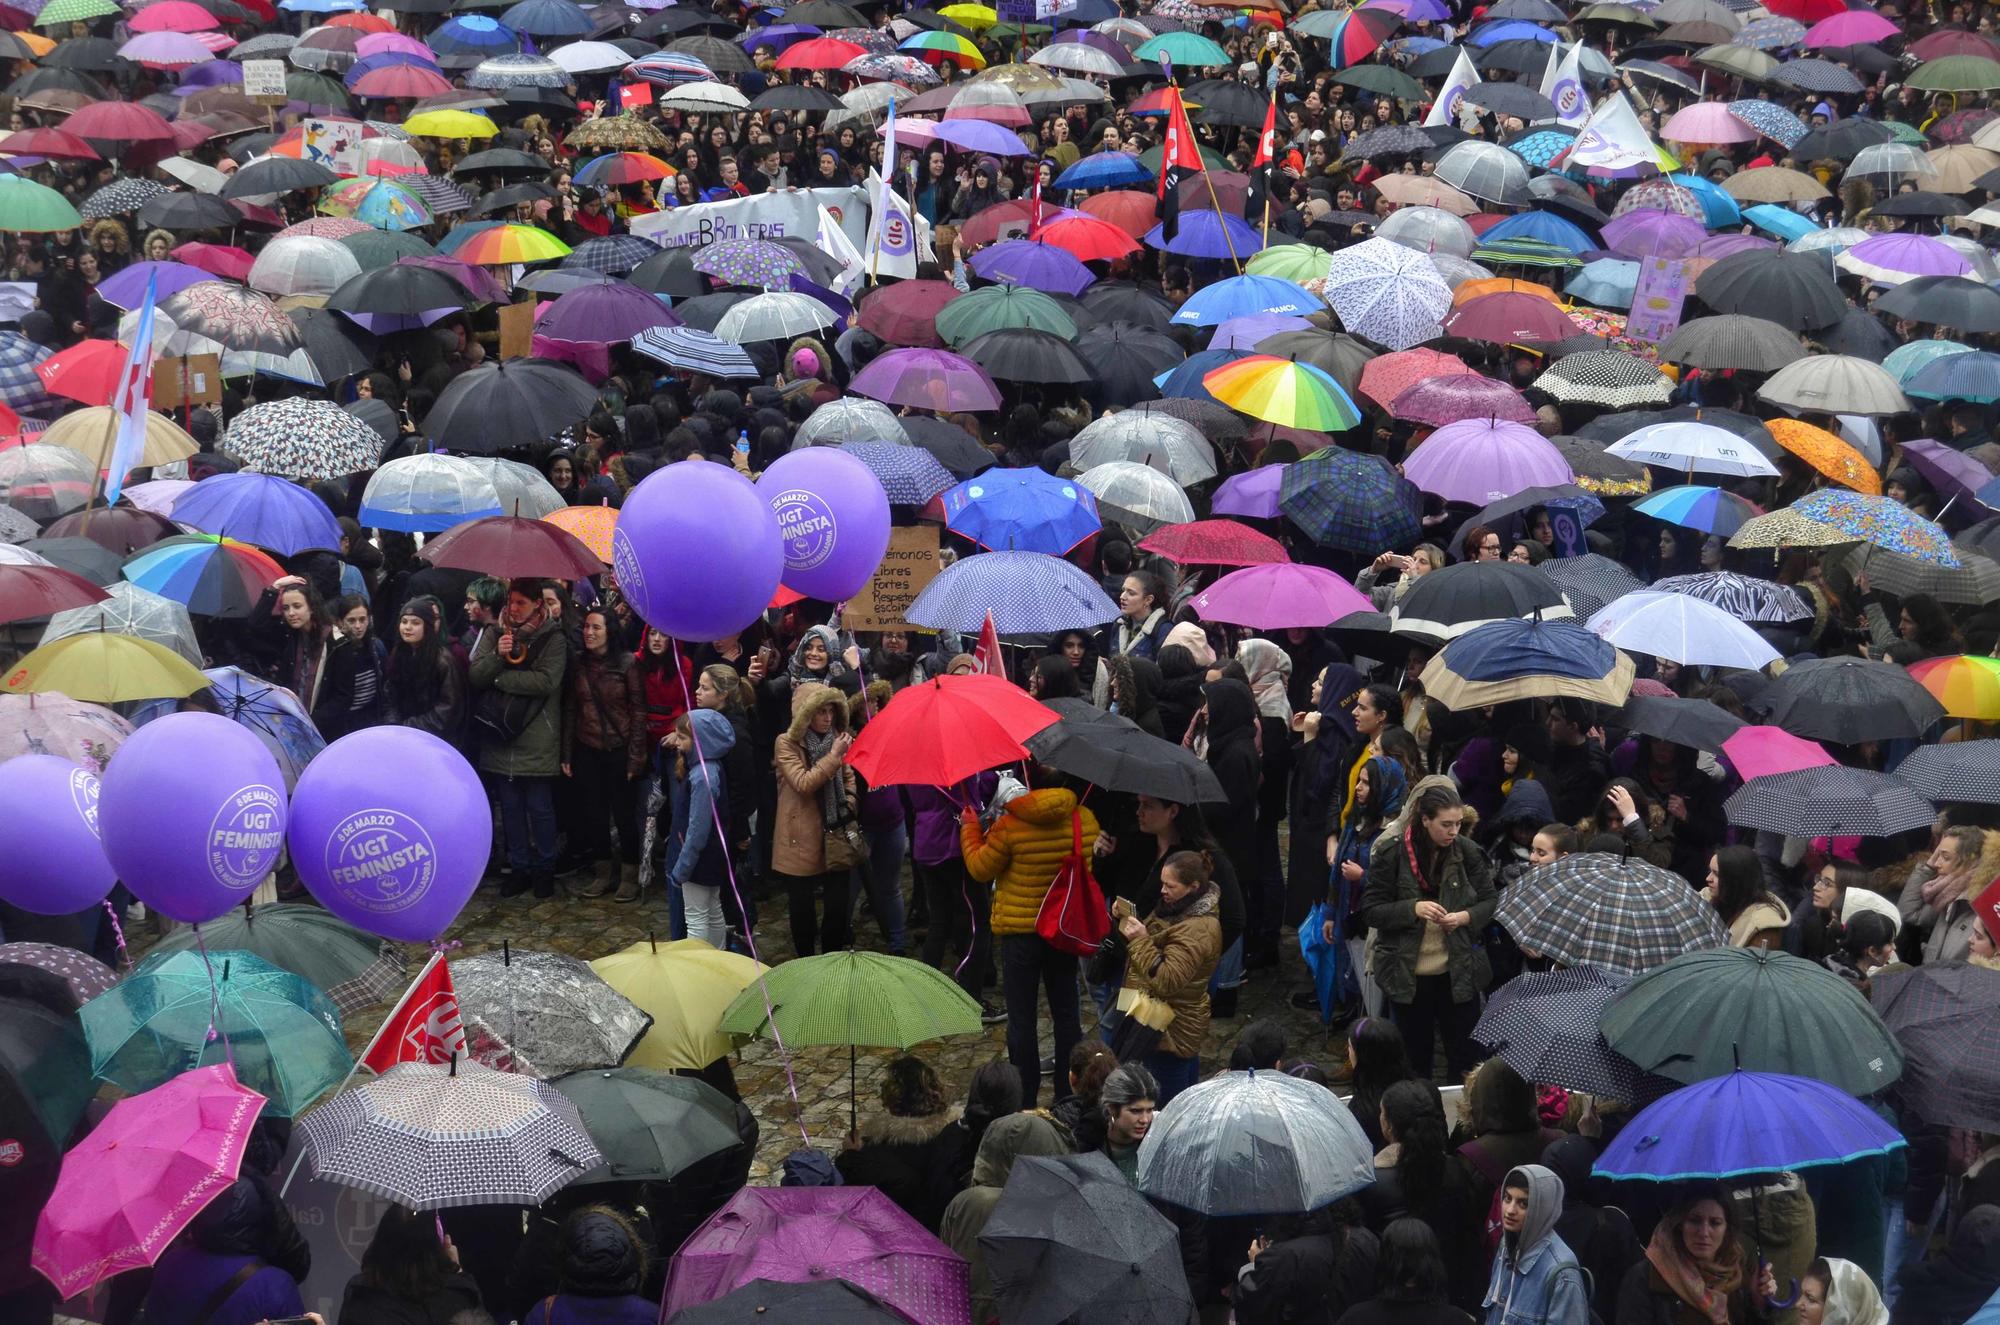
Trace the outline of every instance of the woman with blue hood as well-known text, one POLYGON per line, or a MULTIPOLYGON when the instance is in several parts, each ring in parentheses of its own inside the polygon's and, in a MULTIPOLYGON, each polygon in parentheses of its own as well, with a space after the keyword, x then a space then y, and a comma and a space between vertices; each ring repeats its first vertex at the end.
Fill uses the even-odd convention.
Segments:
POLYGON ((1564 1185, 1552 1170, 1540 1165, 1526 1165, 1509 1170, 1502 1184, 1500 1210, 1503 1236, 1495 1255, 1482 1307, 1484 1325, 1590 1325, 1588 1280, 1573 1253, 1554 1229, 1563 1209, 1564 1185))
POLYGON ((722 761, 735 745, 735 728, 726 715, 711 709, 697 709, 680 717, 666 743, 676 752, 672 792, 672 861, 667 871, 668 887, 682 893, 687 937, 700 939, 719 949, 726 947, 727 933, 720 895, 729 878, 726 853, 716 824, 728 822, 728 789, 722 761))

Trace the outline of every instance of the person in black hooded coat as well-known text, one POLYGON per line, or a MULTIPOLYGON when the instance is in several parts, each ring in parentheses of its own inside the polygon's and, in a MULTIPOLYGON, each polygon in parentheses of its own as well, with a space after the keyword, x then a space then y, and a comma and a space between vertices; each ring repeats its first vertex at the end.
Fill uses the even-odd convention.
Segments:
POLYGON ((1572 1133, 1553 1143, 1543 1153, 1541 1162, 1561 1179, 1564 1201, 1554 1229, 1574 1254, 1594 1285, 1590 1305, 1599 1320, 1609 1321, 1615 1318, 1619 1290, 1627 1273, 1645 1254, 1628 1215, 1616 1206, 1592 1204, 1590 1198, 1602 1184, 1592 1180, 1592 1168, 1601 1151, 1598 1142, 1572 1133))
POLYGON ((2000 1206, 1981 1205, 1965 1212, 1942 1255, 1904 1267, 1899 1279, 1900 1289, 1892 1317, 1893 1325, 1965 1325, 2000 1289, 2000 1206))
POLYGON ((523 1325, 563 1325, 570 1321, 591 1325, 653 1325, 660 1313, 656 1302, 640 1295, 644 1283, 647 1259, 640 1235, 625 1215, 610 1207, 593 1205, 573 1212, 563 1225, 560 1290, 536 1302, 522 1317, 523 1325))
POLYGON ((1247 683, 1227 678, 1205 684, 1207 761, 1227 796, 1227 801, 1203 805, 1208 826, 1225 852, 1238 882, 1256 877, 1256 839, 1261 763, 1257 747, 1259 717, 1254 697, 1247 683))
POLYGON ((1345 780, 1356 759, 1359 745, 1352 714, 1354 695, 1366 681, 1358 671, 1344 662, 1332 662, 1312 680, 1307 702, 1294 717, 1290 815, 1291 831, 1283 923, 1289 929, 1297 927, 1314 904, 1324 898, 1327 886, 1326 840, 1335 832, 1335 819, 1345 792, 1345 780))

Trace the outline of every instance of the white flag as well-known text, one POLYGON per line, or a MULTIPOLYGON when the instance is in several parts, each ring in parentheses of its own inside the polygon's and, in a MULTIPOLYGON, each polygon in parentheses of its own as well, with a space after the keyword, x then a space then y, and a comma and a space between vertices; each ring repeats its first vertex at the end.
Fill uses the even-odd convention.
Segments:
POLYGON ((1473 64, 1467 51, 1461 47, 1456 61, 1438 97, 1424 122, 1424 127, 1455 125, 1460 104, 1466 92, 1483 81, 1473 64))
POLYGON ((875 204, 871 211, 864 251, 869 255, 870 278, 891 277, 909 279, 915 277, 917 265, 916 229, 909 206, 887 181, 881 181, 875 204))
POLYGON ((1658 166, 1658 154, 1654 144, 1623 96, 1614 91, 1597 105, 1583 124, 1574 145, 1556 161, 1558 167, 1575 166, 1611 171, 1646 165, 1658 166))
POLYGON ((1557 109, 1557 122, 1567 127, 1580 127, 1590 116, 1590 106, 1584 87, 1580 60, 1581 42, 1571 46, 1560 60, 1552 58, 1545 74, 1541 92, 1553 102, 1557 109))
POLYGON ((850 297, 866 275, 866 266, 860 250, 856 249, 838 220, 823 203, 818 209, 818 220, 814 245, 842 263, 842 270, 831 285, 837 292, 850 297))

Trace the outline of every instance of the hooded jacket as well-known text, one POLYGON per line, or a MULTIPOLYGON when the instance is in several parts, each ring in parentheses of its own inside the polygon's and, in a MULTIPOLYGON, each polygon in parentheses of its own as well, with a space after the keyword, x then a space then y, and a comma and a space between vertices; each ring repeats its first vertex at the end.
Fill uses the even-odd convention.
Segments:
POLYGON ((537 696, 541 701, 520 736, 505 744, 483 732, 479 744, 480 770, 503 777, 554 777, 560 775, 561 693, 568 662, 568 642, 558 620, 548 620, 531 636, 516 640, 516 649, 528 651, 520 664, 509 663, 498 654, 498 642, 505 628, 483 631, 470 661, 469 678, 474 695, 494 689, 508 696, 537 696))
POLYGON ((1898 1325, 1964 1325, 2000 1290, 2000 1206, 1978 1206, 1967 1212, 1958 1224, 1943 1255, 1930 1260, 1912 1263, 1903 1268, 1894 1318, 1898 1325))
POLYGON ((862 1121, 858 1145, 841 1151, 836 1157, 836 1166, 846 1185, 877 1187, 926 1230, 937 1230, 944 1206, 932 1178, 932 1158, 937 1137, 958 1118, 960 1108, 955 1105, 924 1114, 877 1113, 862 1121))
POLYGON ((1587 1198, 1592 1168, 1600 1147, 1587 1137, 1571 1134, 1549 1146, 1543 1155, 1544 1162, 1564 1184, 1564 1206, 1554 1228, 1592 1280, 1592 1304, 1601 1321, 1615 1318, 1618 1290, 1630 1268, 1644 1257, 1630 1218, 1617 1206, 1594 1206, 1587 1198))
POLYGON ((992 934, 1002 936, 1033 935, 1038 914, 1056 873, 1074 849, 1072 814, 1080 815, 1084 868, 1091 869, 1089 849, 1100 828, 1091 810, 1081 806, 1075 793, 1064 788, 1044 788, 1016 797, 989 830, 983 830, 970 810, 960 823, 961 848, 967 873, 977 882, 996 882, 991 915, 992 934))
POLYGON ((1207 704, 1207 761, 1229 799, 1203 806, 1210 829, 1229 857, 1239 882, 1256 879, 1256 834, 1263 766, 1258 751, 1259 717, 1253 695, 1246 683, 1221 679, 1203 686, 1207 704))
POLYGON ((736 744, 736 730, 726 715, 715 710, 697 709, 690 714, 690 728, 695 750, 688 754, 685 774, 674 779, 672 790, 672 840, 677 843, 667 876, 676 882, 720 886, 727 882, 725 851, 715 832, 718 815, 725 826, 729 821, 729 789, 723 761, 736 744))
POLYGON ((824 838, 826 823, 821 808, 821 790, 832 778, 841 777, 850 814, 855 801, 855 778, 842 760, 830 753, 816 763, 808 760, 804 740, 815 714, 824 707, 834 712, 834 732, 846 731, 846 699, 834 686, 806 682, 792 691, 790 726, 775 744, 773 760, 777 775, 777 801, 772 847, 772 868, 776 873, 801 878, 812 878, 825 871, 824 838))
POLYGON ((1506 1187, 1525 1186, 1529 1193, 1528 1207, 1521 1232, 1503 1237, 1494 1259, 1483 1304, 1485 1325, 1590 1325, 1590 1308, 1587 1280, 1574 1255, 1554 1229, 1563 1208, 1564 1183, 1549 1169, 1540 1165, 1527 1165, 1511 1169, 1504 1179, 1506 1187))
POLYGON ((1199 1056, 1211 1017, 1208 984, 1223 950, 1218 888, 1212 880, 1177 914, 1171 916, 1157 909, 1145 919, 1145 934, 1129 941, 1123 985, 1168 1006, 1175 1015, 1164 1031, 1157 1051, 1182 1059, 1199 1056))
POLYGON ((1016 1160, 1023 1156, 1051 1157, 1069 1153, 1069 1148, 1058 1127, 1037 1113, 1019 1112, 990 1123, 981 1141, 972 1168, 971 1185, 954 1197, 944 1211, 940 1227, 940 1239, 969 1263, 973 1325, 983 1325, 997 1318, 998 1308, 978 1238, 999 1201, 1016 1160))
POLYGON ((167 1325, 197 1325, 208 1302, 248 1264, 260 1267, 222 1299, 206 1325, 248 1325, 272 1317, 297 1314, 304 1310, 299 1286, 310 1270, 311 1254, 283 1205, 276 1200, 261 1179, 245 1175, 209 1204, 157 1262, 145 1302, 145 1319, 167 1325))

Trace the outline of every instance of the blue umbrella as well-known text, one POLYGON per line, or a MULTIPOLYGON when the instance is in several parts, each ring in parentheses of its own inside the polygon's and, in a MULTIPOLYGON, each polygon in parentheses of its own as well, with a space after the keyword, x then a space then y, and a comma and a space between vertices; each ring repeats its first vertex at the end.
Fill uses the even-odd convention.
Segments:
POLYGON ((1220 259, 1244 259, 1264 248, 1264 240, 1259 231, 1241 218, 1211 209, 1190 209, 1184 206, 1180 212, 1177 234, 1170 240, 1165 237, 1163 226, 1155 225, 1141 240, 1146 246, 1183 256, 1220 259))
POLYGON ((1838 1088, 1810 1078, 1740 1070, 1673 1091, 1637 1114, 1608 1145, 1593 1172, 1607 1178, 1667 1181, 1732 1178, 1749 1174, 1822 1166, 1885 1153, 1906 1143, 1903 1137, 1862 1102, 1838 1088))
POLYGON ((1503 20, 1482 25, 1467 38, 1469 44, 1479 47, 1486 47, 1502 41, 1525 40, 1552 44, 1557 41, 1556 33, 1535 24, 1520 20, 1503 20))
MULTIPOLYGON (((1573 222, 1551 212, 1539 210, 1530 210, 1510 216, 1489 228, 1481 237, 1482 245, 1501 240, 1522 238, 1555 244, 1577 255, 1604 247, 1573 222)), ((1565 147, 1574 140, 1565 138, 1565 147)))
POLYGON ((849 442, 841 445, 841 449, 861 460, 878 479, 892 504, 921 506, 953 486, 958 480, 933 455, 918 446, 876 442, 849 442))
POLYGON ((1905 394, 1925 399, 1941 401, 1949 400, 1988 404, 2000 399, 2000 355, 1983 350, 1938 357, 1910 376, 1904 383, 1905 394))
POLYGON ((1795 240, 1814 232, 1817 228, 1810 220, 1786 207, 1768 203, 1755 205, 1743 211, 1743 218, 1757 227, 1786 241, 1795 240))
POLYGON ((0 332, 0 400, 20 413, 39 416, 56 412, 57 406, 34 368, 53 354, 52 348, 38 344, 19 332, 0 332))
POLYGON ((1037 551, 1062 556, 1102 528, 1094 495, 1080 484, 1052 476, 1039 469, 997 469, 960 483, 942 495, 947 528, 991 550, 1037 551))
POLYGON ((514 31, 495 19, 484 15, 471 14, 455 17, 443 24, 428 37, 427 43, 438 55, 485 56, 519 50, 519 40, 514 31))
POLYGON ((1742 213, 1735 199, 1711 181, 1701 176, 1683 173, 1669 176, 1671 181, 1691 191, 1704 207, 1704 223, 1710 230, 1741 224, 1742 213))
MULTIPOLYGON (((221 714, 254 733, 278 761, 289 789, 295 785, 298 775, 327 744, 301 702, 289 689, 264 681, 230 665, 203 671, 210 681, 210 693, 221 714)), ((179 701, 170 699, 144 701, 133 710, 132 721, 137 726, 176 710, 179 701)))
POLYGON ((338 550, 341 539, 340 527, 327 506, 314 493, 285 479, 266 474, 243 472, 215 475, 186 490, 174 503, 172 518, 209 533, 220 534, 288 556, 310 549, 338 550))
POLYGON ((1529 165, 1541 169, 1548 169, 1555 157, 1573 148, 1577 135, 1575 130, 1553 126, 1547 126, 1519 136, 1503 144, 1511 151, 1529 165))
POLYGON ((1889 353, 1882 362, 1882 366, 1906 386, 1909 380, 1919 371, 1938 359, 1971 352, 1971 348, 1958 342, 1939 339, 1924 339, 1905 343, 1889 353))
MULTIPOLYGON (((1219 281, 1195 293, 1172 316, 1171 323, 1193 326, 1218 326, 1232 319, 1268 313, 1301 315, 1324 310, 1324 301, 1295 283, 1275 277, 1250 274, 1219 281)), ((1186 234, 1185 218, 1182 233, 1186 234)))
POLYGON ((520 0, 501 14, 501 21, 513 30, 543 37, 575 37, 590 32, 594 26, 591 18, 572 0, 520 0))
POLYGON ((999 551, 963 558, 944 570, 919 593, 906 612, 907 620, 918 626, 967 634, 978 632, 990 611, 998 634, 1005 636, 1094 629, 1115 619, 1120 611, 1093 576, 1060 557, 1035 552, 999 551))
POLYGON ((1587 264, 1566 284, 1565 292, 1572 298, 1604 308, 1629 309, 1634 300, 1640 265, 1634 261, 1618 259, 1601 259, 1587 264))
POLYGON ((1202 382, 1206 374, 1226 364, 1251 356, 1252 352, 1238 349, 1211 350, 1199 351, 1174 368, 1155 377, 1154 381, 1164 398, 1182 398, 1208 401, 1220 406, 1202 382))
POLYGON ((2000 1325, 2000 1291, 1996 1293, 1981 1309, 1970 1318, 1966 1325, 2000 1325))
POLYGON ((1053 182, 1053 187, 1061 189, 1098 189, 1115 188, 1128 184, 1153 182, 1154 175, 1138 162, 1137 158, 1124 152, 1099 152, 1084 157, 1061 173, 1053 182))
POLYGON ((1427 696, 1454 710, 1482 707, 1525 698, 1567 698, 1621 705, 1629 694, 1634 668, 1630 658, 1580 624, 1564 620, 1507 619, 1488 622, 1449 642, 1424 669, 1421 679, 1427 696))

